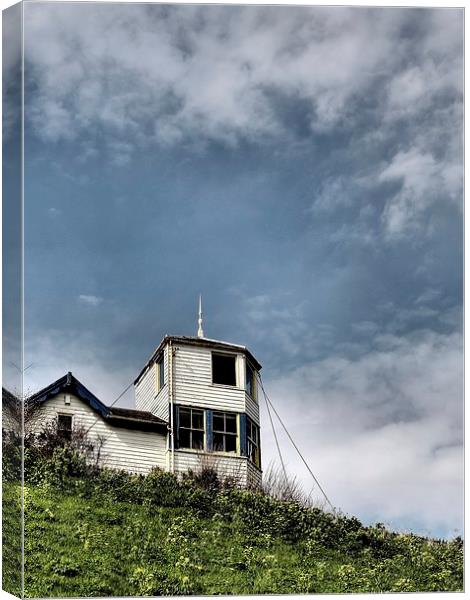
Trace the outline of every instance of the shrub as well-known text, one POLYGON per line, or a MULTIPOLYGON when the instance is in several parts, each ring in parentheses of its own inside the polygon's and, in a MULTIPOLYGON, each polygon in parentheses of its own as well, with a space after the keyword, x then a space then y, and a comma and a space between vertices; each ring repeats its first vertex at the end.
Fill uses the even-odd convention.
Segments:
POLYGON ((178 480, 175 474, 161 470, 163 469, 155 468, 145 477, 143 486, 144 500, 145 504, 151 506, 157 506, 176 507, 185 505, 186 496, 184 487, 178 480))
POLYGON ((69 447, 57 447, 52 451, 52 455, 46 459, 40 460, 29 447, 25 449, 25 481, 32 484, 39 485, 44 485, 58 488, 63 490, 75 488, 81 479, 87 479, 92 470, 84 457, 77 451, 69 447))
POLYGON ((22 443, 21 436, 14 431, 2 429, 2 475, 4 481, 20 482, 22 475, 21 471, 22 467, 22 443))
POLYGON ((91 482, 94 489, 109 496, 113 501, 140 504, 144 503, 145 495, 145 477, 140 474, 132 474, 126 471, 121 471, 105 468, 97 470, 96 475, 91 482))
POLYGON ((198 471, 189 470, 188 472, 183 474, 182 481, 187 482, 203 489, 211 493, 215 493, 221 490, 222 485, 217 472, 214 468, 203 465, 201 469, 198 471))

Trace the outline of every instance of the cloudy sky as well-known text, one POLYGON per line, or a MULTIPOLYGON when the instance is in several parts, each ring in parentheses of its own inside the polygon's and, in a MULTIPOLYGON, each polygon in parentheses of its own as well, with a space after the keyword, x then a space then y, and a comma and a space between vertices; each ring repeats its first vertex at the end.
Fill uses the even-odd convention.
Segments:
MULTIPOLYGON (((70 370, 108 404, 129 384, 165 333, 195 335, 198 293, 204 294, 205 335, 247 345, 262 363, 266 390, 335 505, 369 522, 380 521, 397 528, 448 537, 462 531, 462 94, 463 11, 452 9, 403 9, 56 4, 25 3, 26 124, 25 189, 26 365, 26 387, 36 389, 70 370)), ((281 435, 289 469, 311 490, 310 478, 281 435)), ((265 467, 276 457, 267 421, 264 417, 263 446, 265 467)))

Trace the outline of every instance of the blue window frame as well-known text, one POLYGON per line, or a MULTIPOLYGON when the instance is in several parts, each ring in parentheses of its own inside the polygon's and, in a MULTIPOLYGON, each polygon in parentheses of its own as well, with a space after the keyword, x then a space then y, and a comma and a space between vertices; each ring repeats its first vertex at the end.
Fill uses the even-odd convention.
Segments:
POLYGON ((174 424, 176 433, 175 448, 230 453, 247 457, 256 467, 261 468, 260 444, 260 427, 244 413, 225 412, 177 405, 179 406, 174 406, 174 424))

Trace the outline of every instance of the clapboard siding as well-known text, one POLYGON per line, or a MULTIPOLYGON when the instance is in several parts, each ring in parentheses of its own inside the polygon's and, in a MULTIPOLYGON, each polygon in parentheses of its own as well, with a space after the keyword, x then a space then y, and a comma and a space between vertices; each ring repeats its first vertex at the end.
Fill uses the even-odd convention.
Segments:
POLYGON ((247 485, 250 487, 257 487, 261 486, 262 480, 262 474, 261 470, 256 467, 249 461, 247 461, 247 485))
MULTIPOLYGON (((237 387, 212 384, 212 354, 210 349, 178 344, 175 349, 173 360, 173 402, 176 404, 198 406, 209 409, 231 411, 241 413, 245 412, 259 425, 259 409, 258 402, 253 400, 245 391, 245 357, 241 354, 231 353, 236 355, 237 387)), ((135 388, 136 408, 140 410, 146 410, 167 421, 169 420, 169 389, 170 369, 167 346, 165 350, 165 362, 166 380, 165 385, 156 396, 156 369, 154 363, 144 374, 135 388)))
POLYGON ((260 471, 255 468, 246 457, 234 456, 223 456, 212 453, 200 453, 192 451, 175 450, 175 470, 179 472, 184 472, 191 470, 198 472, 204 467, 209 467, 216 470, 220 478, 234 478, 239 485, 244 486, 252 484, 255 485, 261 483, 261 476, 260 471))
MULTIPOLYGON (((246 367, 246 358, 244 352, 229 348, 226 353, 236 357, 236 387, 212 384, 212 347, 184 343, 179 340, 171 345, 171 339, 162 349, 164 353, 165 367, 165 386, 157 393, 157 378, 155 362, 143 373, 135 387, 136 407, 141 410, 147 410, 164 420, 170 422, 170 387, 173 394, 173 404, 180 406, 191 406, 210 410, 245 413, 259 425, 259 403, 245 392, 246 367), (168 354, 172 350, 172 361, 168 354)), ((180 449, 175 451, 174 462, 175 472, 184 472, 189 469, 198 470, 204 465, 214 466, 221 477, 235 477, 243 485, 259 485, 261 481, 261 472, 244 456, 226 455, 210 452, 196 452, 180 449)), ((167 451, 165 464, 167 469, 172 467, 171 453, 167 451)), ((213 349, 218 353, 225 350, 213 349)))
POLYGON ((140 410, 153 412, 155 394, 156 390, 156 371, 155 364, 152 364, 147 370, 147 371, 135 387, 135 396, 136 408, 140 410))
MULTIPOLYGON (((156 394, 153 407, 149 410, 154 414, 160 418, 168 422, 170 421, 169 408, 169 389, 170 373, 169 350, 168 345, 163 352, 164 358, 165 380, 164 386, 159 390, 158 394, 156 394)), ((156 393, 156 388, 153 392, 156 393)))
POLYGON ((149 412, 151 412, 160 418, 168 422, 169 422, 169 400, 168 385, 166 384, 155 398, 154 409, 149 412))
POLYGON ((253 400, 249 394, 246 394, 246 412, 251 419, 256 423, 259 424, 260 420, 259 419, 259 405, 257 401, 253 400))
POLYGON ((157 394, 157 381, 156 364, 153 363, 139 381, 135 388, 135 400, 137 409, 152 412, 153 414, 166 421, 169 421, 169 387, 168 383, 170 374, 169 370, 168 351, 166 347, 164 351, 165 384, 157 394))
POLYGON ((111 468, 125 470, 138 473, 147 473, 154 467, 166 468, 166 435, 156 432, 149 432, 112 426, 107 423, 85 403, 74 395, 70 395, 70 404, 65 404, 64 399, 65 394, 61 393, 45 402, 39 410, 35 419, 35 428, 40 431, 41 425, 56 418, 58 414, 68 414, 73 415, 73 427, 82 427, 86 430, 91 427, 88 434, 91 440, 96 440, 100 437, 104 440, 101 451, 101 465, 111 468))
POLYGON ((243 355, 237 355, 237 387, 218 385, 212 384, 212 361, 210 349, 191 346, 178 345, 174 360, 174 402, 178 404, 195 405, 205 408, 241 412, 245 412, 245 395, 244 386, 243 355))

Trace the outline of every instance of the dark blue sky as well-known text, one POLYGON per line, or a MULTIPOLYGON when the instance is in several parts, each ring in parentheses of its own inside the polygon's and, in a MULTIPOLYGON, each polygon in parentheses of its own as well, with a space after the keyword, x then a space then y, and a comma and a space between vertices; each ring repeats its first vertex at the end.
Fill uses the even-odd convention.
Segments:
MULTIPOLYGON (((462 144, 462 10, 309 8, 58 4, 26 3, 25 308, 29 387, 39 387, 70 369, 106 402, 111 402, 138 372, 164 333, 195 335, 198 293, 204 294, 205 335, 248 345, 263 365, 266 386, 336 503, 361 517, 448 535, 461 527, 462 144), (399 444, 396 462, 388 460, 399 444)), ((265 466, 273 456, 271 433, 264 427, 265 466)), ((306 476, 291 456, 290 468, 309 486, 306 476)))

